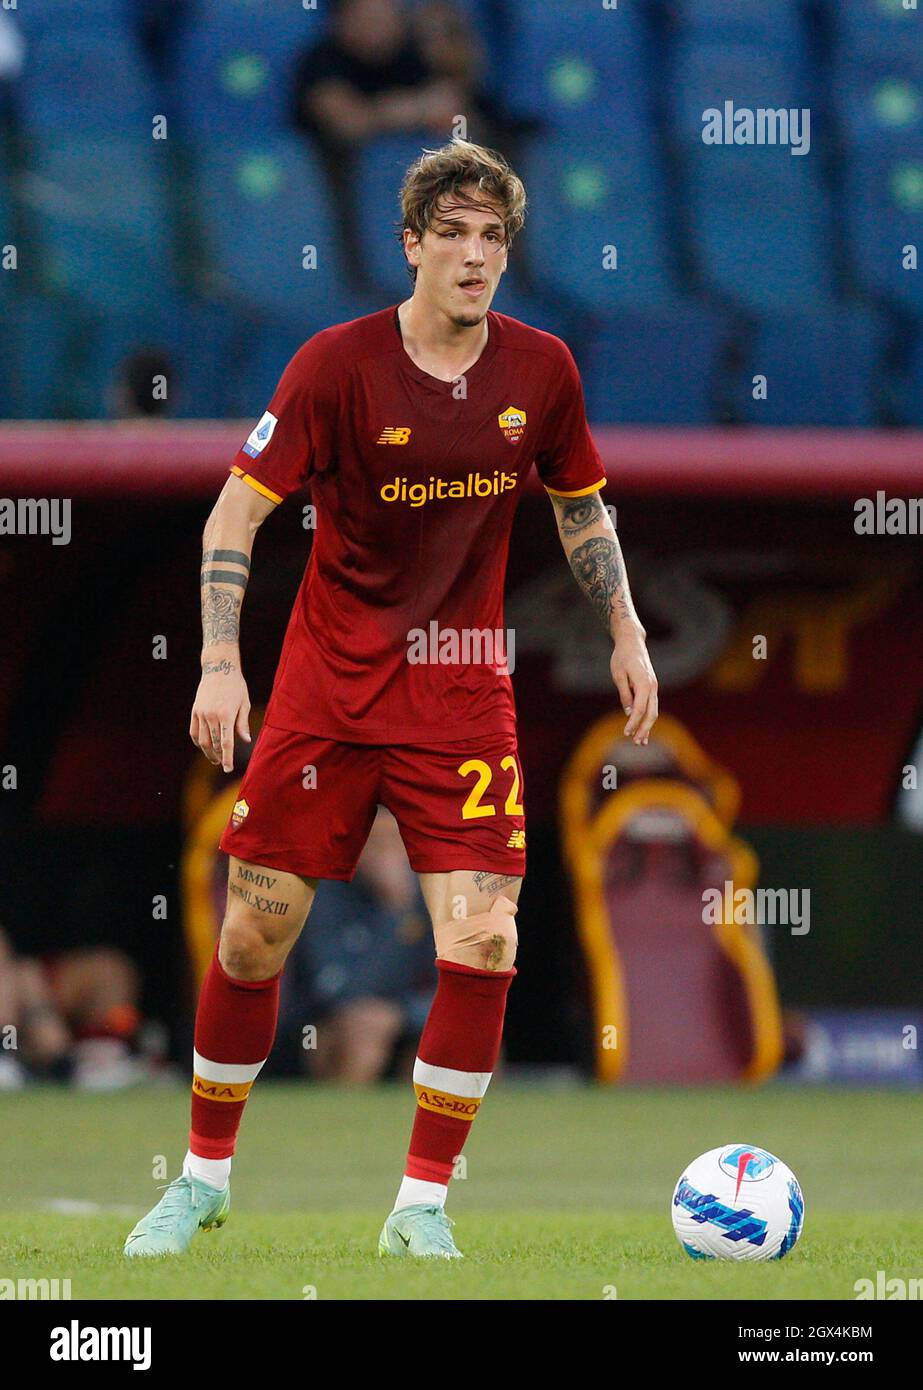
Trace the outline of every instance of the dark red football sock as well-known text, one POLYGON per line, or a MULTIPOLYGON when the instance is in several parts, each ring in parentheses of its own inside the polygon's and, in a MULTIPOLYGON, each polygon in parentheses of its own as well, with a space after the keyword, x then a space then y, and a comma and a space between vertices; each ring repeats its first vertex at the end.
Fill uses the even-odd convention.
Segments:
POLYGON ((516 968, 501 972, 479 969, 437 958, 438 986, 420 1041, 414 1073, 417 1108, 405 1171, 406 1176, 446 1185, 452 1174, 454 1160, 461 1152, 499 1056, 507 994, 516 968))
POLYGON ((274 1040, 278 1013, 281 973, 261 982, 232 979, 223 969, 215 951, 200 992, 196 1016, 192 1111, 189 1147, 192 1154, 212 1160, 233 1156, 239 1126, 250 1088, 268 1056, 274 1040))

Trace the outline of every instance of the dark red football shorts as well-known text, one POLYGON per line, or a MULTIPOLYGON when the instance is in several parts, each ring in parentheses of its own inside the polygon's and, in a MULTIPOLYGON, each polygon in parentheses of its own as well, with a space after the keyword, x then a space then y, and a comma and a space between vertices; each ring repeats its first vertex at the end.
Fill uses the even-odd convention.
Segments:
POLYGON ((522 775, 514 735, 502 734, 437 745, 366 745, 345 743, 263 725, 219 848, 239 859, 311 878, 351 880, 380 803, 394 814, 413 870, 423 873, 470 869, 523 876, 525 869, 525 828, 522 775))

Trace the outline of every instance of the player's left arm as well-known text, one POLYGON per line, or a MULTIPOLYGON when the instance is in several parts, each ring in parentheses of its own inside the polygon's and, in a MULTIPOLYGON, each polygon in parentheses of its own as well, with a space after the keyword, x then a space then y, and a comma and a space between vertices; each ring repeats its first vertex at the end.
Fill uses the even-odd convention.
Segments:
POLYGON ((646 634, 634 607, 621 547, 610 516, 597 491, 578 497, 566 497, 549 491, 563 548, 577 583, 589 599, 611 637, 614 646, 610 669, 628 719, 624 733, 638 745, 646 744, 658 714, 658 684, 647 650, 646 634))

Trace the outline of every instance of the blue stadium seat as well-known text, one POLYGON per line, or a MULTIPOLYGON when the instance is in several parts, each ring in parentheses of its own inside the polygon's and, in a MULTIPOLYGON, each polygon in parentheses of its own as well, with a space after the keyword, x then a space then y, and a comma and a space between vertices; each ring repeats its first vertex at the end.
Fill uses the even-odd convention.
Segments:
POLYGON ((871 60, 861 64, 849 63, 837 70, 831 83, 834 106, 848 145, 891 142, 896 147, 908 139, 923 136, 923 76, 898 73, 888 65, 871 60))
POLYGON ((914 73, 923 78, 923 12, 920 8, 906 9, 900 0, 835 0, 830 11, 835 23, 837 39, 837 59, 850 60, 859 66, 868 61, 888 64, 894 72, 914 73))
POLYGON ((249 319, 239 322, 238 331, 233 336, 233 347, 228 360, 225 403, 225 411, 229 417, 256 421, 266 409, 286 365, 311 333, 295 324, 282 325, 249 319))
POLYGON ((712 147, 691 145, 686 152, 687 212, 693 244, 703 278, 719 293, 749 310, 763 312, 831 301, 834 289, 830 238, 831 218, 809 158, 796 157, 782 147, 712 147))
POLYGON ((918 311, 923 311, 923 135, 900 142, 889 142, 881 148, 870 144, 854 150, 847 159, 840 215, 851 265, 863 289, 918 311), (917 270, 903 268, 904 246, 916 246, 917 270))
POLYGON ((759 43, 736 42, 715 37, 692 35, 679 38, 673 50, 667 87, 670 118, 674 133, 683 140, 702 140, 703 112, 714 107, 723 113, 725 101, 732 100, 735 108, 798 109, 813 106, 813 94, 800 53, 782 52, 759 43))
POLYGON ((915 322, 908 360, 908 371, 903 383, 903 425, 923 430, 923 316, 915 322))
POLYGON ((355 317, 356 300, 346 286, 338 250, 339 240, 323 172, 308 142, 295 134, 262 140, 255 136, 251 145, 210 143, 199 152, 200 208, 219 289, 236 308, 263 318, 303 325, 303 338, 329 324, 355 317), (313 255, 304 248, 315 248, 316 269, 304 268, 313 255))
POLYGON ((748 423, 775 426, 873 427, 876 423, 875 378, 886 338, 882 319, 867 310, 849 307, 821 313, 798 313, 770 317, 758 325, 748 343, 747 364, 734 393, 739 412, 748 423), (754 400, 752 378, 755 373, 767 377, 767 399, 754 400))
POLYGON ((159 304, 141 313, 114 313, 99 317, 86 334, 87 349, 80 370, 81 394, 81 414, 89 418, 110 418, 118 413, 117 383, 128 359, 143 350, 162 352, 173 370, 168 371, 167 414, 172 418, 222 418, 226 411, 225 375, 233 344, 233 315, 222 305, 183 296, 165 296, 159 304))
POLYGON ((37 6, 20 6, 16 13, 23 16, 27 50, 25 64, 16 85, 18 107, 27 130, 47 132, 60 138, 70 135, 122 137, 152 143, 152 120, 163 111, 163 105, 128 30, 120 25, 121 10, 108 10, 104 2, 97 23, 95 0, 92 6, 73 4, 61 10, 57 23, 51 23, 47 14, 33 15, 45 9, 45 0, 37 6), (81 22, 76 20, 77 13, 85 14, 81 22))
POLYGON ((79 336, 79 321, 74 318, 72 305, 57 298, 51 298, 20 290, 3 305, 4 313, 6 397, 2 414, 15 419, 51 419, 74 413, 78 406, 73 390, 73 375, 70 371, 72 351, 79 336))
POLYGON ((361 151, 357 160, 356 187, 361 190, 361 241, 367 252, 367 271, 388 297, 395 300, 404 298, 410 292, 411 284, 397 230, 400 222, 399 192, 403 175, 410 164, 419 157, 423 147, 432 147, 432 138, 421 132, 420 135, 387 137, 372 142, 361 151))
POLYGON ((625 141, 577 141, 560 136, 533 148, 525 158, 523 174, 530 197, 529 228, 530 269, 534 281, 544 292, 560 294, 585 311, 605 315, 627 304, 669 303, 675 293, 669 267, 664 196, 658 182, 659 167, 649 146, 625 141), (611 248, 616 250, 616 268, 604 268, 604 258, 613 261, 611 248))
POLYGON ((55 287, 103 311, 142 307, 156 301, 173 279, 171 248, 165 212, 165 183, 163 143, 121 139, 89 140, 79 134, 55 135, 48 131, 34 146, 32 205, 46 271, 55 287))
POLYGON ((670 6, 670 16, 682 34, 692 33, 729 40, 744 40, 794 53, 804 44, 805 37, 798 0, 774 0, 768 5, 765 0, 680 0, 670 6))
POLYGON ((303 52, 322 38, 327 26, 323 5, 314 10, 305 9, 297 0, 222 0, 221 4, 201 4, 180 39, 175 83, 180 119, 196 139, 238 136, 246 140, 262 138, 291 128, 294 103, 293 72, 303 52))
POLYGON ((624 4, 615 9, 604 9, 600 0, 514 0, 509 9, 507 46, 502 95, 505 104, 517 114, 540 117, 556 130, 580 133, 585 137, 590 130, 601 133, 643 123, 650 102, 646 79, 648 56, 644 23, 637 6, 624 4))
POLYGON ((721 316, 692 304, 677 304, 668 310, 620 313, 617 323, 594 336, 579 355, 586 397, 588 418, 596 424, 617 423, 675 425, 709 424, 715 420, 714 394, 716 375, 729 330, 721 316))

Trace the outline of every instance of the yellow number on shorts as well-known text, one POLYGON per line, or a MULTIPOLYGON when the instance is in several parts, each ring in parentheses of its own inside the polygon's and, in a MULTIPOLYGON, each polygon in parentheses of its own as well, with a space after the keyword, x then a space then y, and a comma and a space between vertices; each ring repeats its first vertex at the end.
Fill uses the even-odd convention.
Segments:
MULTIPOLYGON (((458 773, 464 777, 476 772, 478 780, 466 799, 462 812, 462 819, 469 819, 496 815, 496 807, 480 805, 480 800, 492 780, 492 770, 487 763, 479 759, 472 759, 459 766, 458 773)), ((511 755, 506 755, 502 760, 500 765, 502 769, 513 773, 513 780, 505 802, 504 813, 508 816, 522 816, 525 810, 519 801, 520 779, 519 771, 515 758, 511 755)))
POLYGON ((496 815, 496 808, 492 806, 483 806, 478 803, 491 782, 492 772, 488 764, 478 759, 471 759, 462 764, 458 769, 459 774, 464 777, 476 772, 478 780, 465 801, 462 812, 462 819, 468 819, 496 815))
POLYGON ((511 755, 507 755, 501 762, 501 769, 513 771, 513 782, 507 797, 504 809, 507 816, 522 816, 525 808, 519 803, 520 777, 515 758, 511 755))

